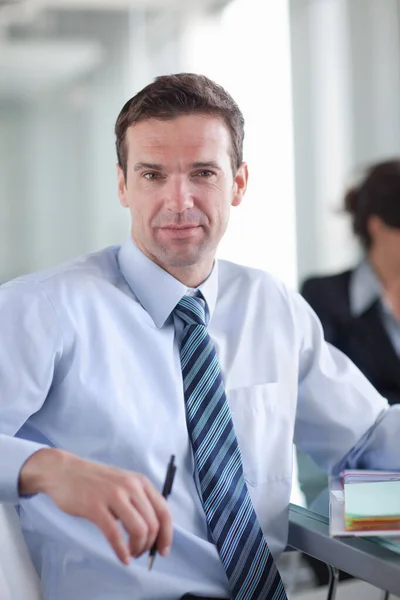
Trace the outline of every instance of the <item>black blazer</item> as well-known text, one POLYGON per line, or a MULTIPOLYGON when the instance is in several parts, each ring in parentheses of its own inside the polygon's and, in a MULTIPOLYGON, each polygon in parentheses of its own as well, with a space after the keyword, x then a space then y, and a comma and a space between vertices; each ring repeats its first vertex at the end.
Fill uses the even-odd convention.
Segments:
POLYGON ((400 403, 400 361, 381 320, 378 301, 358 317, 353 317, 350 312, 349 286, 351 271, 347 271, 336 275, 311 278, 305 281, 301 290, 302 294, 320 318, 324 331, 326 340, 341 350, 354 362, 381 394, 387 398, 390 404, 400 403))

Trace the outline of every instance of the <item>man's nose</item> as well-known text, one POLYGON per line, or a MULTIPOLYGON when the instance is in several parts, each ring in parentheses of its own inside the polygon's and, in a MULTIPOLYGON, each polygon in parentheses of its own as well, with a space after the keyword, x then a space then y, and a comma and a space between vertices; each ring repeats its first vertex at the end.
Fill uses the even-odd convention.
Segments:
POLYGON ((181 179, 177 180, 171 180, 164 189, 165 195, 164 207, 169 210, 176 213, 181 213, 188 209, 192 208, 194 204, 193 198, 191 194, 189 183, 181 179))

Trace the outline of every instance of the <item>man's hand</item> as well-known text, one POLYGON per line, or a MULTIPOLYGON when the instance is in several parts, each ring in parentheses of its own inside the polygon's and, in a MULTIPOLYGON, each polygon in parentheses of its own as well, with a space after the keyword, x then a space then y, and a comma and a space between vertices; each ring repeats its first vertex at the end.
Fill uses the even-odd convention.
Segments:
POLYGON ((88 519, 100 528, 122 562, 129 565, 131 555, 137 557, 149 550, 157 538, 157 550, 163 557, 167 555, 172 542, 172 521, 167 502, 146 477, 140 474, 84 460, 70 453, 55 449, 42 449, 31 456, 22 467, 19 480, 19 490, 21 495, 44 493, 48 495, 60 509, 71 515, 88 519), (129 535, 129 548, 125 542, 118 519, 122 524, 129 535))

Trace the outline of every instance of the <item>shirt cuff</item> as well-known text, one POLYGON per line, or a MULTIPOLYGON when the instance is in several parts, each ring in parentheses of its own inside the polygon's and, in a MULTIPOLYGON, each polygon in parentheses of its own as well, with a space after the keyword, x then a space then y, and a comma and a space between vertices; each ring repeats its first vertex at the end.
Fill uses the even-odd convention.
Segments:
POLYGON ((20 499, 19 490, 19 477, 22 467, 28 458, 40 449, 50 447, 46 445, 0 434, 0 504, 3 503, 19 504, 20 499))

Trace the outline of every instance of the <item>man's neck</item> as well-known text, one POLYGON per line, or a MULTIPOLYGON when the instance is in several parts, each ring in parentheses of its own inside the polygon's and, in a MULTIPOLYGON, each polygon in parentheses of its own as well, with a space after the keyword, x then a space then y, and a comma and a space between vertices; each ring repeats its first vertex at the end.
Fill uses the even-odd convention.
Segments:
POLYGON ((199 262, 185 266, 174 266, 164 263, 151 253, 141 244, 137 242, 132 234, 133 243, 138 247, 141 252, 161 268, 183 284, 189 288, 195 289, 207 280, 211 273, 214 265, 215 257, 215 251, 212 251, 199 262))

